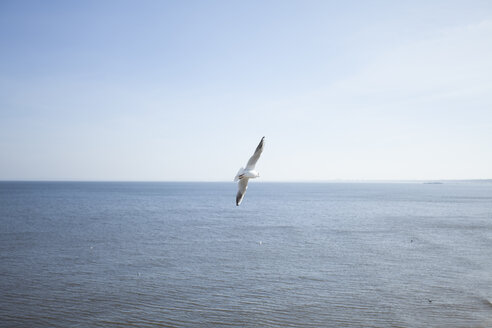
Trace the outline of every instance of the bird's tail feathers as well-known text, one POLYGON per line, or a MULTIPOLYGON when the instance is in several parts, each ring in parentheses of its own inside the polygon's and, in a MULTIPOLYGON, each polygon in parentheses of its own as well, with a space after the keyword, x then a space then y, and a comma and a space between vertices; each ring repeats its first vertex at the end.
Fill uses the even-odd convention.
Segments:
POLYGON ((239 179, 240 174, 243 174, 241 173, 245 170, 244 169, 242 166, 237 173, 234 179, 234 182, 237 182, 239 179))

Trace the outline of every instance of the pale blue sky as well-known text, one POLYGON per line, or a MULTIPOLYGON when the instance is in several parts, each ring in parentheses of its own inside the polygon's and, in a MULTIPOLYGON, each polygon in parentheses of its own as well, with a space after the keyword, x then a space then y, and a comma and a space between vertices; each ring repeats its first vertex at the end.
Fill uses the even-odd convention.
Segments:
POLYGON ((70 1, 4 1, 0 1, 0 180, 185 180, 222 181, 232 180, 238 168, 244 165, 262 136, 266 136, 266 149, 257 166, 263 181, 355 179, 457 179, 492 178, 492 1, 70 1))

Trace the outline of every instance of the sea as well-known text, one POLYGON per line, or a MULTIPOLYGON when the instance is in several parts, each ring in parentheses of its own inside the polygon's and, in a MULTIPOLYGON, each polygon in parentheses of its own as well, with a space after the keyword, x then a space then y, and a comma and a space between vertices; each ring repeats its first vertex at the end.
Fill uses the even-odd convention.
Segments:
POLYGON ((241 206, 235 206, 236 184, 231 183, 117 182, 0 182, 0 327, 492 327, 492 183, 471 182, 417 183, 274 183, 252 181, 241 206))

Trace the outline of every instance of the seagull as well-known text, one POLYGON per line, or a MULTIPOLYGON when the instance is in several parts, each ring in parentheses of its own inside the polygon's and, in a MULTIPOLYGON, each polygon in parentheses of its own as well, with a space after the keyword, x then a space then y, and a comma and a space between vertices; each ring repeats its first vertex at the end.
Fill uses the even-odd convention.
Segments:
POLYGON ((238 191, 236 197, 236 206, 240 205, 245 195, 249 179, 260 177, 259 172, 255 171, 255 166, 260 156, 263 151, 264 145, 264 141, 265 137, 262 138, 254 153, 246 164, 246 168, 241 167, 235 177, 234 182, 238 181, 238 191))

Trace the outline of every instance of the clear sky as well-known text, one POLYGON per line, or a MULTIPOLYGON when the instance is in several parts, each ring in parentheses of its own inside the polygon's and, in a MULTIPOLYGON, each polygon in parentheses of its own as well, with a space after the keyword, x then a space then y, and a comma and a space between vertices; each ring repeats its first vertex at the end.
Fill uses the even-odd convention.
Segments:
POLYGON ((492 1, 229 1, 4 1, 0 1, 0 180, 178 180, 229 181, 249 158, 262 136, 266 136, 266 148, 257 166, 263 181, 355 179, 457 179, 492 178, 492 1))

